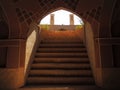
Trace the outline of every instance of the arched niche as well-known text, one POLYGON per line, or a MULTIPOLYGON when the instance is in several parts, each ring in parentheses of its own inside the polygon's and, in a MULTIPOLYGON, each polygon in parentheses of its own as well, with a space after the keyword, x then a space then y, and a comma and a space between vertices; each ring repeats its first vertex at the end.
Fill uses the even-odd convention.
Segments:
POLYGON ((4 21, 0 21, 0 39, 8 39, 9 35, 9 29, 7 23, 4 21))
MULTIPOLYGON (((9 29, 8 25, 6 21, 5 15, 1 7, 0 8, 0 14, 1 12, 0 17, 0 40, 4 40, 9 38, 9 29)), ((7 47, 2 46, 1 48, 0 46, 0 67, 4 68, 5 67, 6 67, 7 60, 6 56, 7 58, 7 47)))
POLYGON ((120 4, 119 6, 120 2, 119 0, 116 0, 115 4, 114 5, 112 17, 111 22, 111 33, 112 37, 120 37, 120 4))
MULTIPOLYGON (((119 39, 120 37, 120 4, 119 6, 120 2, 119 0, 116 0, 116 1, 114 5, 112 17, 111 24, 111 34, 112 38, 115 38, 119 39)), ((115 67, 119 68, 120 66, 120 54, 119 56, 120 52, 120 45, 119 44, 116 44, 112 45, 113 59, 114 67, 115 67)))

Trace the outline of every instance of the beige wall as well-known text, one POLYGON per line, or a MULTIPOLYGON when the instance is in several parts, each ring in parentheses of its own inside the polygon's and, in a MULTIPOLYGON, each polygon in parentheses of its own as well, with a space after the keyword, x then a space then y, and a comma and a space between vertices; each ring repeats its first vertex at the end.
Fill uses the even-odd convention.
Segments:
MULTIPOLYGON (((120 68, 115 68, 107 67, 109 68, 103 67, 102 66, 101 59, 99 42, 96 42, 94 35, 93 29, 89 23, 87 21, 85 24, 85 42, 87 47, 88 53, 92 68, 94 77, 95 79, 96 84, 101 87, 108 88, 115 88, 120 87, 120 68), (96 59, 96 56, 98 52, 99 56, 98 55, 96 59), (98 57, 99 59, 97 59, 98 57), (100 59, 100 61, 98 60, 100 59), (99 44, 96 44, 97 43, 99 44)), ((105 57, 104 60, 105 63, 107 61, 105 57)), ((112 62, 107 62, 108 66, 109 64, 110 63, 112 62)), ((108 52, 108 54, 107 57, 109 54, 108 52)), ((104 50, 106 50, 105 48, 104 50)))
POLYGON ((35 43, 37 38, 36 37, 37 32, 34 30, 33 30, 29 37, 27 39, 26 43, 26 47, 25 60, 25 73, 27 68, 32 52, 34 48, 35 43))
POLYGON ((29 63, 32 58, 32 55, 34 55, 34 51, 37 46, 37 44, 39 40, 39 29, 37 25, 38 24, 32 23, 30 27, 30 32, 28 32, 28 38, 27 40, 19 39, 14 39, 4 40, 0 40, 0 46, 3 47, 7 47, 8 49, 7 56, 7 60, 6 67, 2 68, 0 68, 0 88, 18 88, 24 85, 26 73, 28 65, 28 61, 29 63), (26 49, 26 53, 25 51, 26 49))
POLYGON ((23 86, 24 82, 24 74, 23 76, 24 72, 24 68, 15 68, 17 69, 13 68, 9 69, 11 68, 0 68, 0 90, 5 90, 6 88, 10 88, 8 89, 13 88, 17 88, 21 86, 23 86))
POLYGON ((25 79, 24 81, 26 82, 26 77, 27 79, 28 72, 30 68, 30 66, 34 58, 34 55, 39 44, 40 40, 40 32, 39 28, 37 24, 33 22, 30 26, 30 29, 28 33, 28 37, 26 43, 26 47, 25 60, 25 67, 24 71, 25 79))
POLYGON ((96 67, 95 54, 95 50, 94 46, 95 48, 94 44, 94 40, 93 31, 91 26, 87 21, 85 24, 85 41, 88 53, 91 65, 94 77, 96 81, 97 84, 97 78, 96 67))

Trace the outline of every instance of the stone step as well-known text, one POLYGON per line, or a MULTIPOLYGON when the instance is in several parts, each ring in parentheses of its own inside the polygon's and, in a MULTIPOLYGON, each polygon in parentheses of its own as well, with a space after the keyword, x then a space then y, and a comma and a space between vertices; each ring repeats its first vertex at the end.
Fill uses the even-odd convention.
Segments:
POLYGON ((40 52, 42 53, 38 52, 35 54, 35 57, 88 57, 87 53, 44 53, 40 52))
POLYGON ((74 63, 35 63, 31 65, 31 69, 90 69, 90 65, 88 62, 88 64, 74 63))
POLYGON ((42 44, 38 47, 43 48, 84 48, 86 47, 82 44, 42 44))
POLYGON ((50 40, 46 41, 41 41, 40 44, 85 44, 83 42, 74 40, 75 41, 70 40, 72 41, 67 40, 69 41, 56 40, 50 40))
POLYGON ((48 58, 44 57, 46 58, 36 58, 34 59, 34 63, 52 63, 50 62, 57 63, 89 63, 89 59, 87 58, 68 58, 70 57, 66 58, 48 58))
POLYGON ((108 89, 99 87, 93 84, 94 85, 87 84, 89 85, 84 85, 80 84, 82 85, 76 84, 78 85, 72 84, 66 84, 60 85, 62 84, 58 85, 60 84, 52 85, 47 84, 49 85, 44 84, 46 85, 42 84, 43 85, 37 85, 33 84, 35 85, 31 84, 31 85, 27 85, 23 87, 22 87, 19 89, 17 90, 118 90, 116 89, 108 89))
POLYGON ((94 79, 90 77, 30 77, 27 79, 27 83, 30 84, 93 84, 94 83, 94 79))
POLYGON ((38 48, 37 52, 52 52, 50 53, 55 52, 64 52, 62 53, 67 52, 86 52, 87 54, 86 48, 38 48))
POLYGON ((62 39, 45 39, 47 40, 42 40, 41 43, 54 43, 52 44, 57 43, 82 43, 80 44, 84 43, 82 41, 78 39, 79 40, 73 39, 68 39, 70 40, 66 39, 68 40, 62 39))
POLYGON ((88 77, 92 77, 92 73, 91 70, 30 70, 29 75, 30 76, 79 76, 88 77))

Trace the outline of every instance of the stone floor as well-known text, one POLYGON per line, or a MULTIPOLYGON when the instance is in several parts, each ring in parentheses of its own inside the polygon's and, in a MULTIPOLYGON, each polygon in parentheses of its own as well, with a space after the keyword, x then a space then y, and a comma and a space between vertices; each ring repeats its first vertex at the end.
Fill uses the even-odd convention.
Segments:
POLYGON ((52 86, 54 87, 50 86, 45 87, 47 86, 43 87, 45 86, 38 87, 32 86, 30 87, 24 87, 17 89, 0 89, 1 90, 120 90, 120 87, 119 89, 117 88, 102 88, 95 86, 67 86, 69 87, 61 86, 63 87, 59 86, 52 86))
POLYGON ((30 87, 32 88, 28 87, 19 89, 17 90, 120 90, 120 89, 115 88, 117 89, 113 88, 115 89, 109 89, 111 88, 107 89, 103 88, 105 89, 97 87, 93 86, 94 87, 87 86, 89 87, 84 87, 80 86, 82 87, 38 87, 34 88, 30 87))

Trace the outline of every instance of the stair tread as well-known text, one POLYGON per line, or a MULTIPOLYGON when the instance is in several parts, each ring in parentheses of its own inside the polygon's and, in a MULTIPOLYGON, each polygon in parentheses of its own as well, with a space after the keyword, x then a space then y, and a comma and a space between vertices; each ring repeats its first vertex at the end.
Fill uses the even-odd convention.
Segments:
POLYGON ((43 69, 47 68, 52 69, 57 69, 55 68, 60 69, 90 69, 90 65, 88 64, 74 63, 33 63, 31 67, 33 69, 43 69))
POLYGON ((76 63, 74 62, 78 63, 76 62, 81 63, 89 63, 89 62, 88 58, 36 58, 35 57, 34 62, 38 63, 36 62, 47 62, 45 63, 49 62, 60 63, 68 63, 66 62, 72 63, 76 63))
POLYGON ((62 56, 69 55, 69 56, 73 55, 73 56, 86 55, 87 57, 87 53, 83 53, 85 52, 81 53, 77 52, 78 53, 72 53, 74 52, 70 53, 71 52, 65 53, 60 53, 62 52, 55 53, 43 52, 38 52, 34 55, 38 56, 36 55, 42 56, 46 55, 45 56, 47 55, 52 56, 57 56, 55 55, 62 56))
POLYGON ((48 48, 38 48, 38 50, 72 50, 76 51, 74 50, 84 51, 85 50, 86 52, 86 48, 55 48, 57 47, 52 48, 46 47, 48 48))
POLYGON ((83 42, 79 40, 73 39, 75 40, 70 39, 70 40, 56 39, 52 40, 54 39, 47 39, 40 42, 43 43, 82 43, 83 45, 83 42))
POLYGON ((50 44, 46 43, 42 43, 42 44, 39 45, 41 46, 45 46, 43 45, 49 46, 47 45, 52 46, 76 46, 74 45, 79 46, 86 46, 84 44, 80 43, 48 43, 50 44))
POLYGON ((35 57, 41 58, 42 57, 46 57, 51 58, 49 57, 55 58, 59 58, 57 57, 62 58, 68 57, 73 58, 77 57, 81 58, 84 57, 82 58, 87 58, 88 57, 87 53, 60 53, 62 52, 56 53, 50 53, 46 52, 46 53, 39 52, 38 54, 38 51, 35 55, 35 57))
POLYGON ((84 47, 82 48, 86 47, 82 44, 42 44, 39 46, 40 48, 49 47, 53 48, 58 47, 60 48, 67 47, 65 48, 70 47, 74 48, 78 47, 76 48, 80 47, 78 48, 84 47))
POLYGON ((67 76, 79 76, 77 75, 82 76, 92 76, 92 74, 91 70, 30 70, 29 75, 34 76, 48 75, 50 76, 50 75, 54 76, 58 76, 62 75, 67 76))
POLYGON ((87 52, 86 49, 87 48, 73 48, 69 47, 71 48, 38 48, 37 52, 52 52, 50 53, 55 52, 87 52))
POLYGON ((41 84, 45 83, 43 84, 48 83, 52 84, 53 82, 53 84, 56 83, 94 83, 94 79, 91 77, 66 77, 68 78, 64 77, 29 77, 27 80, 28 83, 43 83, 41 84))

